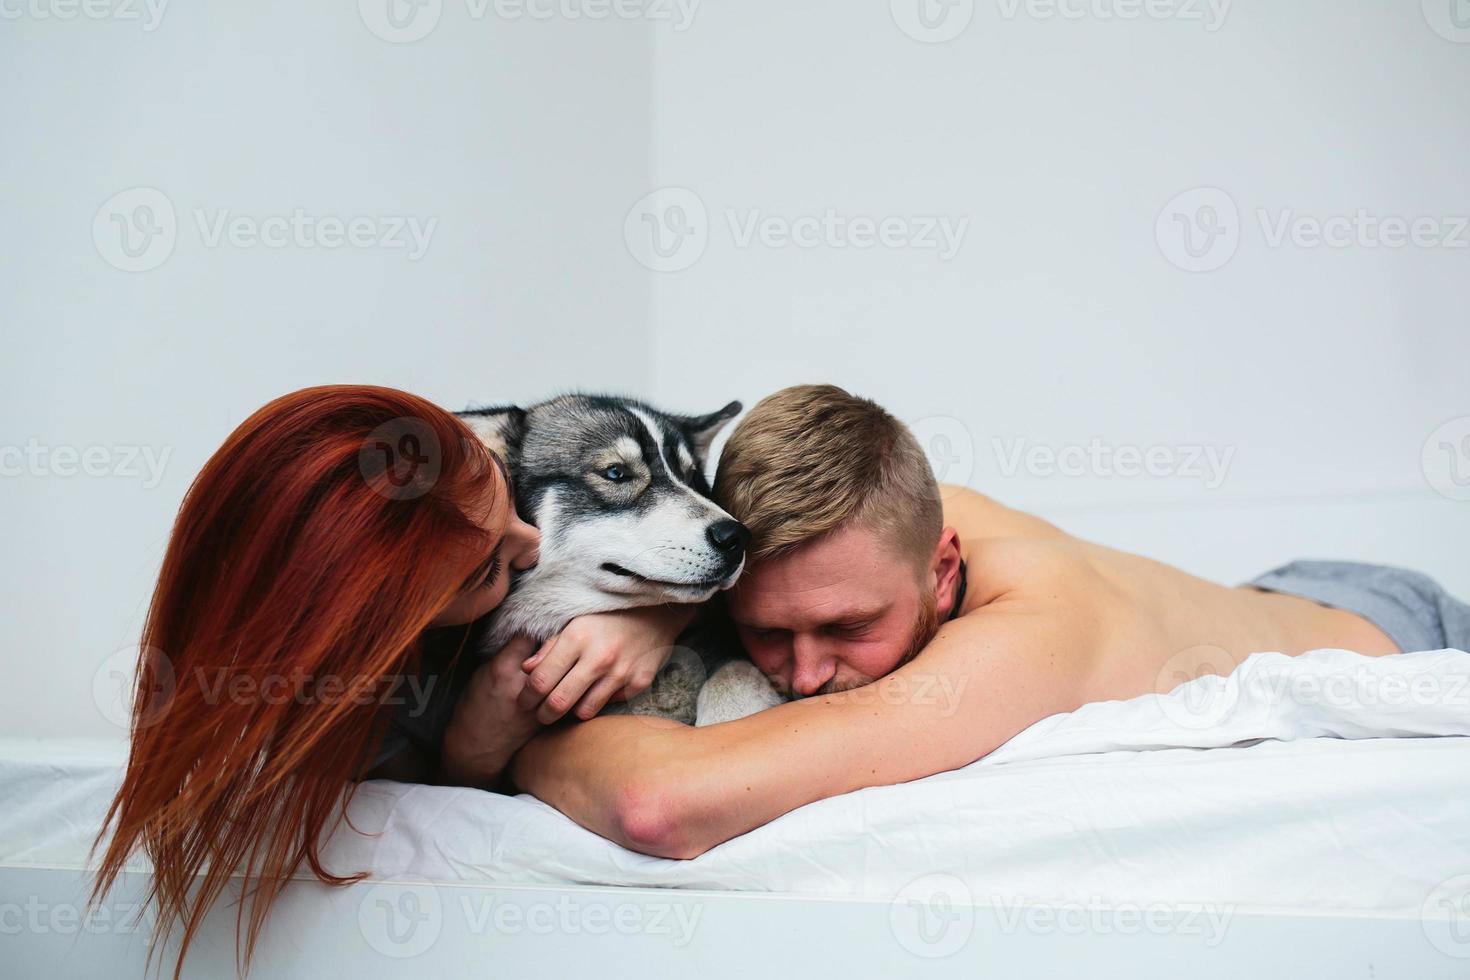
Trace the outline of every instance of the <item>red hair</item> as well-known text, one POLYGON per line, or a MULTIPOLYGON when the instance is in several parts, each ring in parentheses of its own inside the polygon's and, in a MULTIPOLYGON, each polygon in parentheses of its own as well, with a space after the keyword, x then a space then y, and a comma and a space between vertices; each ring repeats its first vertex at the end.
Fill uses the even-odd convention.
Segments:
POLYGON ((244 888, 236 919, 237 966, 247 969, 265 917, 287 880, 305 863, 322 883, 342 886, 366 875, 335 876, 321 865, 319 849, 325 832, 336 828, 382 734, 384 688, 416 665, 419 636, 496 544, 472 517, 500 487, 493 457, 457 417, 416 396, 379 386, 327 386, 301 390, 268 403, 237 428, 196 477, 180 508, 142 633, 128 767, 93 848, 114 828, 93 887, 93 901, 105 894, 139 845, 154 866, 148 901, 156 901, 159 937, 184 926, 175 979, 195 932, 235 871, 244 873, 244 888), (244 895, 251 899, 247 930, 244 895))

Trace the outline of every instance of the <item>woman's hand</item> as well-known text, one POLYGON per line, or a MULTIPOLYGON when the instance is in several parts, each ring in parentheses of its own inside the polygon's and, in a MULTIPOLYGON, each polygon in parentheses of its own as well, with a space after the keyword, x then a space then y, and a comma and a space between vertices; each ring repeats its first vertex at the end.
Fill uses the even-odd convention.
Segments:
POLYGON ((458 701, 442 742, 440 772, 441 782, 485 789, 497 789, 502 783, 502 776, 516 752, 544 727, 536 720, 535 711, 520 707, 520 698, 527 686, 527 678, 521 664, 536 647, 536 641, 526 637, 517 637, 476 670, 458 701))
POLYGON ((529 681, 520 696, 519 707, 531 711, 542 724, 551 724, 571 711, 583 721, 594 717, 610 700, 627 700, 647 689, 671 653, 673 642, 694 617, 696 607, 689 605, 668 605, 585 615, 572 620, 562 632, 549 640, 522 665, 529 681))

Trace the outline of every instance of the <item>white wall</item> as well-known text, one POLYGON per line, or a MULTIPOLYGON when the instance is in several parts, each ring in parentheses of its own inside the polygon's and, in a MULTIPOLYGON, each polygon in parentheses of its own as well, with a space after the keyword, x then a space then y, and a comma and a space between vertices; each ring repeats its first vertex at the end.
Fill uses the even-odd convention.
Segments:
POLYGON ((8 560, 0 568, 6 627, 0 646, 0 734, 121 735, 93 703, 93 672, 113 651, 135 641, 172 517, 194 472, 236 424, 273 396, 310 384, 351 381, 397 385, 458 409, 470 401, 535 398, 549 387, 616 383, 636 391, 648 382, 648 281, 611 272, 629 260, 619 234, 625 188, 646 183, 649 166, 650 35, 637 23, 565 24, 471 18, 464 3, 445 3, 437 28, 416 43, 387 43, 368 30, 355 5, 252 0, 249 4, 171 4, 153 32, 134 22, 23 18, 0 24, 1 185, 0 300, 8 371, 0 396, 3 445, 142 447, 171 454, 156 487, 144 478, 64 476, 65 462, 41 474, 0 478, 8 560), (208 247, 195 224, 194 209, 264 217, 300 208, 313 217, 399 216, 438 220, 425 254, 412 260, 399 248, 208 247), (91 238, 95 213, 113 194, 141 185, 165 192, 178 218, 172 254, 154 269, 128 273, 108 265, 91 238))
MULTIPOLYGON (((1083 17, 1043 16, 1057 5, 993 0, 951 5, 949 27, 965 29, 947 43, 922 43, 903 32, 920 0, 867 4, 827 2, 707 4, 693 30, 657 35, 657 183, 694 192, 709 221, 673 271, 656 276, 656 393, 667 402, 718 402, 727 392, 751 399, 788 383, 827 378, 877 399, 952 447, 953 474, 1012 504, 1039 511, 1080 534, 1160 557, 1206 575, 1237 582, 1293 557, 1343 557, 1418 565, 1470 595, 1470 504, 1435 493, 1422 470, 1421 449, 1440 424, 1461 417, 1455 436, 1470 435, 1469 231, 1458 230, 1458 248, 1271 247, 1255 212, 1309 216, 1464 217, 1470 142, 1470 45, 1436 34, 1418 3, 1238 0, 1220 21, 1108 19, 1112 0, 1068 0, 1063 9, 1083 17), (831 210, 843 216, 969 219, 961 250, 946 262, 934 250, 742 244, 740 234, 753 211, 782 222, 831 210), (1231 454, 1222 482, 1178 475, 1124 479, 1099 471, 1073 476, 1003 466, 1017 447, 1087 448, 1095 438, 1103 448, 1167 446, 1182 469, 1193 446, 1231 454), (1225 191, 1239 211, 1233 258, 1215 271, 1183 271, 1179 234, 1156 236, 1156 220, 1175 195, 1204 185, 1225 191)), ((1194 2, 1173 6, 1183 14, 1211 9, 1194 2)), ((1470 440, 1457 460, 1470 476, 1470 440)))
POLYGON ((508 19, 471 0, 442 0, 432 31, 413 43, 390 42, 377 4, 169 5, 155 31, 125 20, 8 19, 0 33, 2 219, 0 309, 10 370, 0 396, 1 446, 141 447, 170 454, 161 479, 42 474, 0 478, 9 558, 0 574, 9 628, 0 644, 0 734, 120 735, 93 700, 95 670, 135 637, 175 507, 199 465, 240 419, 274 395, 308 384, 352 380, 399 385, 456 408, 471 400, 521 400, 576 386, 639 392, 680 410, 705 411, 800 381, 831 380, 888 403, 949 460, 946 474, 1092 537, 1235 581, 1295 556, 1338 556, 1418 565, 1470 595, 1470 505, 1430 489, 1420 453, 1436 426, 1470 415, 1470 339, 1464 304, 1470 248, 1270 248, 1254 212, 1449 218, 1469 211, 1463 165, 1470 152, 1470 46, 1435 34, 1418 4, 1239 0, 1216 30, 1183 20, 1042 19, 1005 0, 950 7, 954 39, 929 45, 908 4, 753 0, 668 7, 673 20, 508 19), (194 211, 263 217, 298 208, 313 216, 437 219, 426 254, 412 261, 401 249, 208 246, 194 211), (725 212, 787 220, 831 210, 844 217, 968 220, 958 253, 943 261, 930 249, 739 246, 725 212), (1001 465, 1014 449, 1085 447, 1165 447, 1180 464, 1195 446, 1233 455, 1218 487, 1196 477, 1047 476, 1001 465), (1177 193, 1204 186, 1223 189, 1240 212, 1237 252, 1215 272, 1183 272, 1178 238, 1156 237, 1156 220, 1177 193), (112 195, 139 186, 164 191, 177 219, 171 254, 152 270, 128 273, 106 210, 96 243, 93 220, 112 195), (696 225, 685 245, 656 257, 643 219, 676 221, 673 203, 696 225), (661 186, 688 192, 640 200, 661 186))

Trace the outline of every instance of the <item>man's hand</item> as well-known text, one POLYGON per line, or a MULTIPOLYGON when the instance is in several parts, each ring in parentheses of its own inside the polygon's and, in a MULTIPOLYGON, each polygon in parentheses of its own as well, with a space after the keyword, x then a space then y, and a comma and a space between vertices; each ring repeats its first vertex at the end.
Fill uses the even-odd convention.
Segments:
POLYGON ((542 724, 552 724, 571 711, 584 721, 597 715, 611 700, 627 700, 647 689, 670 655, 674 641, 694 616, 695 606, 671 605, 585 615, 572 620, 561 633, 546 641, 522 666, 528 677, 518 702, 520 709, 532 712, 542 724))
POLYGON ((527 678, 521 667, 523 660, 535 647, 535 640, 518 636, 476 670, 459 700, 443 737, 440 779, 445 783, 488 789, 496 789, 514 754, 544 727, 536 719, 534 711, 520 708, 520 698, 527 685, 527 678))

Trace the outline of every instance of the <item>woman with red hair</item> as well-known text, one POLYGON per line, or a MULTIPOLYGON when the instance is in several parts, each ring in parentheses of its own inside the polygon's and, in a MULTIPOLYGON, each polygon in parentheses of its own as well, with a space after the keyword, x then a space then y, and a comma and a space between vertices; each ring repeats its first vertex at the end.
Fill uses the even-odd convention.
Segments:
MULTIPOLYGON (((247 965, 267 912, 287 880, 305 863, 323 883, 347 884, 365 875, 334 875, 320 863, 320 842, 341 821, 356 782, 380 756, 394 703, 419 671, 428 635, 467 639, 468 625, 503 601, 512 572, 536 563, 538 532, 518 518, 505 468, 457 417, 416 396, 387 388, 328 385, 277 398, 246 420, 204 466, 181 506, 144 627, 127 770, 97 842, 112 830, 93 895, 105 895, 135 848, 150 858, 160 932, 184 925, 175 978, 195 932, 234 872, 243 872, 251 906, 242 962, 247 965)), ((470 691, 502 678, 501 719, 479 697, 473 737, 462 739, 479 774, 501 766, 536 730, 533 713, 514 708, 527 647, 514 643, 473 674, 470 691)))

